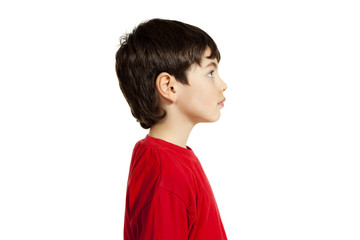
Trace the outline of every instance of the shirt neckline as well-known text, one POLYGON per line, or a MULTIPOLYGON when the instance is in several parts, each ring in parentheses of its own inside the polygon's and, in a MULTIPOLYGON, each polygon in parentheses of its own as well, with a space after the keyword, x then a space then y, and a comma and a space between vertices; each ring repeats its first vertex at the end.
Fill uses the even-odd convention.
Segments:
POLYGON ((191 153, 193 152, 191 148, 190 147, 186 145, 186 148, 182 147, 164 140, 162 139, 153 137, 147 134, 144 140, 147 142, 152 142, 167 148, 174 149, 174 150, 183 152, 187 154, 191 153))

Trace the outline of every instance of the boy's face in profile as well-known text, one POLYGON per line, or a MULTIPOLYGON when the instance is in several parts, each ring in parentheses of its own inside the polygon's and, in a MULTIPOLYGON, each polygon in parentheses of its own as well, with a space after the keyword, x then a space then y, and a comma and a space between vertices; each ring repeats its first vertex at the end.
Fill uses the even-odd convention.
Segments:
POLYGON ((224 81, 218 76, 218 63, 216 59, 211 59, 207 58, 211 53, 210 48, 207 48, 203 54, 200 66, 194 63, 187 72, 187 76, 189 85, 181 85, 178 97, 178 104, 179 110, 185 114, 189 119, 189 120, 195 124, 201 122, 212 122, 217 121, 220 117, 220 110, 224 105, 225 98, 223 94, 227 87, 224 81))

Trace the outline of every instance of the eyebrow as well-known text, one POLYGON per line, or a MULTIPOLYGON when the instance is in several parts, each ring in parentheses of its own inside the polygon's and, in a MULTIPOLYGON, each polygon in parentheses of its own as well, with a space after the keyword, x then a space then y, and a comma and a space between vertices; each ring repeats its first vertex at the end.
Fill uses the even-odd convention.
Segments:
POLYGON ((207 68, 211 66, 215 68, 219 67, 218 66, 217 63, 213 62, 211 62, 204 67, 207 68))

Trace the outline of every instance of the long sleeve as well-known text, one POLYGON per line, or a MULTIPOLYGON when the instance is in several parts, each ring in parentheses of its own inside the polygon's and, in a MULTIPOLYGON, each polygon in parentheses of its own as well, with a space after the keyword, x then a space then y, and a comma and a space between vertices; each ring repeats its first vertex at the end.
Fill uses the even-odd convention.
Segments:
POLYGON ((154 197, 141 211, 132 223, 132 237, 137 240, 169 240, 167 239, 176 240, 187 240, 189 236, 189 223, 191 220, 183 200, 174 193, 160 187, 156 191, 154 197))

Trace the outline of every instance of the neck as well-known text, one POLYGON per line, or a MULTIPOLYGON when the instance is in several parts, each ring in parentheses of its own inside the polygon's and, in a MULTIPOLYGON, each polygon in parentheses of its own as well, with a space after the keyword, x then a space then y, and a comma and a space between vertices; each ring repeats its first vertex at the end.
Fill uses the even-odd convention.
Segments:
POLYGON ((188 123, 182 123, 174 121, 170 121, 166 116, 165 119, 152 126, 149 132, 149 136, 153 137, 158 138, 176 145, 186 148, 187 141, 192 129, 194 126, 194 124, 188 123))

